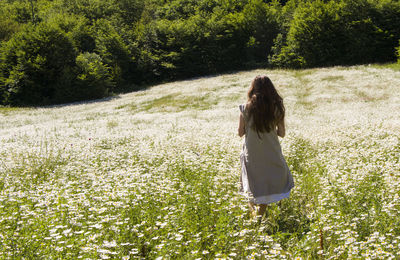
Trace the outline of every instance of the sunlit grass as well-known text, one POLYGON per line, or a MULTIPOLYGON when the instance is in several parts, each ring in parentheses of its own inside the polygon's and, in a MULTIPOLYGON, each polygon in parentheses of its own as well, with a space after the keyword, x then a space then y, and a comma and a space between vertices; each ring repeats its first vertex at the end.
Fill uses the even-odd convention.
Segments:
POLYGON ((0 114, 5 115, 12 115, 12 113, 20 111, 25 111, 30 110, 30 108, 14 107, 0 106, 0 114))
POLYGON ((391 69, 395 71, 400 71, 400 62, 395 63, 379 64, 375 64, 369 65, 369 66, 381 69, 391 69))

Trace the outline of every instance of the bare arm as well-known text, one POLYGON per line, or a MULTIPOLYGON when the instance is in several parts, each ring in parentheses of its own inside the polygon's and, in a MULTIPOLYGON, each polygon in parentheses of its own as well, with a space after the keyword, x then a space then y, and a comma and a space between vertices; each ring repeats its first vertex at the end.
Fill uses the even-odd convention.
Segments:
POLYGON ((241 112, 240 117, 238 130, 238 134, 241 138, 245 133, 245 121, 242 113, 241 112))
POLYGON ((285 126, 284 119, 283 119, 278 123, 277 128, 277 135, 283 138, 285 135, 285 126))

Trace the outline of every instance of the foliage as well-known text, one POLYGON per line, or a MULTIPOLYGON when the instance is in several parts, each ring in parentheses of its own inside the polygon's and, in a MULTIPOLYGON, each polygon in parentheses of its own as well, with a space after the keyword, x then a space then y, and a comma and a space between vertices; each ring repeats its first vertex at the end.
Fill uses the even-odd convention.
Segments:
MULTIPOLYGON (((46 26, 56 28, 66 42, 72 43, 74 60, 79 55, 87 53, 97 54, 108 72, 104 79, 110 76, 113 92, 122 92, 134 89, 138 86, 161 81, 192 77, 263 66, 294 68, 395 61, 400 32, 400 2, 393 0, 269 0, 112 0, 108 1, 96 0, 40 0, 30 1, 8 0, 0 2, 0 45, 8 47, 16 36, 22 31, 27 34, 36 27, 46 26)), ((56 74, 49 72, 54 77, 53 82, 59 82, 58 77, 63 78, 65 84, 72 84, 78 79, 79 69, 76 64, 67 65, 63 73, 56 74)), ((43 85, 38 78, 27 77, 14 72, 10 80, 14 82, 18 81, 28 85, 43 85)), ((7 91, 2 86, 0 102, 9 104, 7 91)), ((49 93, 53 93, 52 85, 43 86, 49 93)), ((3 81, 10 76, 6 69, 3 81)), ((10 64, 0 64, 2 68, 9 68, 10 64)), ((36 100, 25 104, 38 104, 36 100)), ((103 93, 111 94, 111 88, 103 93)), ((57 102, 50 98, 45 102, 57 102)), ((33 49, 43 48, 32 45, 33 49)), ((28 87, 34 91, 38 87, 28 87)), ((29 60, 28 56, 19 58, 29 60)))
POLYGON ((343 10, 343 19, 347 25, 346 30, 346 54, 347 58, 343 61, 349 64, 360 63, 382 62, 395 61, 395 56, 394 49, 400 36, 400 2, 396 1, 369 1, 361 0, 355 1, 345 0, 343 10))
POLYGON ((251 1, 234 1, 229 5, 222 1, 186 1, 186 6, 182 8, 182 1, 174 1, 166 7, 161 8, 157 15, 161 16, 159 19, 139 28, 137 32, 137 38, 139 42, 139 49, 144 49, 143 56, 151 60, 146 64, 151 64, 158 77, 184 77, 242 68, 245 65, 259 62, 265 63, 267 54, 278 31, 278 23, 274 17, 275 7, 258 0, 251 1))
POLYGON ((111 79, 118 84, 116 85, 122 87, 128 81, 134 80, 133 76, 135 75, 135 72, 131 70, 135 68, 134 59, 130 53, 128 47, 125 43, 121 36, 117 33, 115 29, 108 21, 103 19, 99 19, 94 23, 93 27, 95 38, 95 47, 94 51, 100 55, 105 64, 110 67, 111 71, 111 79))
POLYGON ((110 68, 104 64, 101 58, 98 54, 94 53, 85 53, 77 56, 76 63, 79 69, 77 89, 73 94, 76 95, 76 99, 80 100, 88 97, 95 98, 101 98, 108 95, 112 91, 115 84, 112 80, 110 72, 110 68))
POLYGON ((20 25, 16 22, 7 18, 4 13, 1 13, 0 11, 0 42, 9 40, 10 37, 19 30, 20 25))
POLYGON ((279 66, 294 67, 307 67, 354 64, 377 62, 386 62, 394 60, 394 48, 400 34, 400 6, 398 2, 390 1, 377 2, 364 0, 351 1, 347 0, 326 2, 319 0, 310 2, 303 2, 296 8, 288 30, 286 39, 277 38, 273 50, 274 54, 270 59, 271 64, 279 66))
MULTIPOLYGON (((16 22, 21 24, 25 23, 32 22, 34 19, 29 1, 12 1, 5 5, 3 3, 2 10, 5 14, 6 13, 9 19, 16 22)), ((37 9, 32 10, 37 12, 37 9)))
POLYGON ((114 85, 111 75, 111 69, 106 65, 98 54, 90 53, 78 54, 77 48, 79 43, 75 37, 77 32, 74 26, 69 27, 65 24, 51 25, 43 23, 37 26, 30 25, 18 34, 14 34, 12 38, 2 46, 1 51, 0 84, 2 104, 9 105, 30 105, 59 103, 103 97, 112 92, 114 85), (62 31, 60 27, 69 32, 69 35, 62 31))
POLYGON ((280 6, 273 2, 272 4, 266 4, 260 0, 252 0, 245 6, 243 11, 244 23, 244 28, 241 30, 245 31, 245 36, 248 40, 246 44, 246 50, 247 57, 245 57, 245 61, 250 62, 260 62, 265 63, 273 45, 273 40, 278 35, 280 26, 278 18, 281 11, 280 6))
POLYGON ((46 24, 40 24, 38 27, 28 26, 20 33, 14 35, 1 49, 0 86, 2 90, 3 100, 4 104, 20 105, 25 104, 45 104, 53 102, 59 90, 65 88, 70 88, 74 82, 71 75, 75 62, 75 51, 71 42, 60 30, 46 24))
POLYGON ((399 42, 399 46, 396 48, 397 52, 398 61, 400 64, 400 39, 399 42))

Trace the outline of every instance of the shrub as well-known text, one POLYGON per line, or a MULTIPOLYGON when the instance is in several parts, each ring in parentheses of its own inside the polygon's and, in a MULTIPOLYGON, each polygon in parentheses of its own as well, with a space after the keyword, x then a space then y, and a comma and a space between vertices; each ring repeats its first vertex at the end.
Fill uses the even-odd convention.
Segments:
POLYGON ((58 28, 62 31, 71 39, 73 44, 77 51, 81 53, 88 52, 93 52, 96 46, 95 39, 95 34, 91 28, 89 20, 83 16, 72 14, 63 14, 54 14, 48 18, 47 23, 52 25, 58 28))
POLYGON ((69 102, 103 97, 111 93, 115 85, 111 78, 110 69, 98 54, 90 53, 78 54, 71 39, 60 29, 53 25, 41 24, 37 26, 29 26, 24 30, 14 36, 2 46, 0 60, 0 97, 2 105, 38 105, 69 102))
POLYGON ((273 45, 273 39, 276 38, 279 32, 279 28, 278 13, 281 11, 279 5, 273 4, 269 5, 260 0, 250 0, 243 10, 245 36, 247 40, 246 45, 246 61, 251 63, 252 61, 257 63, 261 62, 265 63, 273 45))
POLYGON ((294 46, 290 45, 286 45, 286 40, 284 35, 280 33, 274 40, 274 44, 271 49, 271 54, 268 58, 269 64, 275 67, 281 67, 298 68, 305 67, 305 62, 304 58, 298 55, 297 54, 294 46))
POLYGON ((9 40, 14 33, 18 31, 20 26, 14 21, 8 18, 0 12, 0 42, 9 40))
POLYGON ((95 98, 100 98, 108 95, 112 91, 115 84, 112 82, 110 72, 109 74, 110 68, 105 65, 99 55, 95 53, 86 53, 78 55, 76 59, 76 63, 79 69, 77 89, 75 90, 76 99, 95 98))
POLYGON ((72 82, 65 82, 64 79, 72 79, 74 75, 66 75, 73 72, 73 68, 75 65, 75 58, 76 54, 71 42, 65 34, 59 30, 46 24, 42 24, 38 26, 29 26, 24 30, 16 34, 6 43, 1 47, 0 74, 0 88, 2 89, 3 103, 8 104, 19 105, 47 104, 52 102, 60 88, 68 88, 72 82))
POLYGON ((172 20, 164 19, 152 22, 141 28, 137 32, 137 37, 140 50, 140 67, 153 72, 153 75, 147 78, 167 79, 171 79, 205 74, 211 72, 215 72, 215 68, 217 63, 228 57, 221 55, 220 50, 229 47, 225 44, 221 44, 224 38, 229 37, 228 33, 222 34, 221 28, 222 23, 213 19, 206 18, 199 16, 194 16, 186 20, 172 20), (216 37, 220 43, 216 42, 216 37))
MULTIPOLYGON (((36 18, 37 20, 37 17, 32 17, 32 10, 29 1, 12 1, 7 5, 6 5, 4 9, 7 14, 8 18, 15 21, 19 23, 27 23, 32 21, 36 18)), ((34 13, 38 13, 35 7, 34 9, 34 13)))
POLYGON ((100 55, 103 61, 110 69, 112 81, 116 83, 117 88, 123 88, 126 83, 130 82, 135 81, 136 71, 136 66, 133 59, 131 54, 127 45, 122 38, 111 24, 111 23, 105 20, 100 19, 93 25, 93 29, 95 37, 95 47, 94 52, 100 55))
POLYGON ((324 2, 320 0, 318 1, 301 3, 295 10, 287 36, 276 40, 273 49, 274 54, 269 61, 275 66, 300 67, 310 67, 335 65, 339 64, 344 65, 391 61, 395 59, 393 50, 396 45, 400 31, 400 2, 387 0, 376 2, 365 0, 348 0, 324 2))
POLYGON ((399 46, 396 48, 397 52, 398 63, 400 63, 400 39, 399 42, 399 46))
POLYGON ((88 19, 92 22, 94 22, 99 19, 109 18, 117 11, 116 7, 118 7, 114 1, 90 0, 80 0, 76 1, 64 0, 60 0, 55 3, 55 8, 59 10, 65 10, 67 13, 71 13, 86 17, 88 19))
POLYGON ((142 14, 146 2, 142 0, 115 0, 115 4, 118 8, 119 12, 117 12, 113 15, 115 15, 117 20, 120 20, 125 24, 131 25, 138 21, 141 17, 141 12, 142 14))
POLYGON ((208 1, 176 0, 170 5, 161 8, 159 14, 163 17, 147 24, 137 30, 138 47, 141 51, 139 60, 146 62, 140 63, 151 67, 157 77, 175 79, 181 77, 187 77, 236 69, 265 62, 274 38, 278 32, 279 25, 274 13, 275 7, 260 0, 242 1, 233 1, 228 4, 221 1, 208 1), (182 2, 188 5, 182 6, 182 2))
MULTIPOLYGON (((302 3, 297 8, 294 14, 287 37, 286 41, 283 47, 276 46, 279 52, 274 55, 270 60, 273 65, 295 67, 326 65, 330 63, 334 63, 336 58, 343 55, 342 51, 344 43, 343 26, 338 16, 339 8, 339 4, 332 1, 327 4, 320 0, 317 1, 302 3)), ((282 39, 277 39, 275 43, 282 44, 282 39)))
POLYGON ((376 1, 358 0, 343 0, 343 6, 341 12, 341 18, 344 24, 346 41, 345 50, 346 55, 341 63, 350 64, 356 64, 378 62, 386 62, 395 60, 394 49, 397 44, 398 38, 400 34, 400 2, 389 0, 376 1))

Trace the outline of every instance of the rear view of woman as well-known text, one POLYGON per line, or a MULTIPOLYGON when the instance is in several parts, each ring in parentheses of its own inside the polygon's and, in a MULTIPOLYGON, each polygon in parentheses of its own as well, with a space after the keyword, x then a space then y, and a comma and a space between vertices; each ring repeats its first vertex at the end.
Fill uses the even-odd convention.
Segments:
POLYGON ((240 119, 238 133, 241 138, 245 134, 245 139, 242 152, 240 157, 241 163, 241 191, 249 200, 249 205, 253 215, 263 215, 267 205, 285 198, 289 197, 290 191, 294 186, 292 175, 283 156, 278 137, 285 137, 285 125, 284 120, 285 114, 285 110, 282 99, 276 90, 270 79, 266 76, 257 76, 252 82, 248 94, 248 102, 239 106, 240 110, 240 119))

